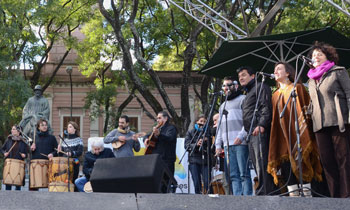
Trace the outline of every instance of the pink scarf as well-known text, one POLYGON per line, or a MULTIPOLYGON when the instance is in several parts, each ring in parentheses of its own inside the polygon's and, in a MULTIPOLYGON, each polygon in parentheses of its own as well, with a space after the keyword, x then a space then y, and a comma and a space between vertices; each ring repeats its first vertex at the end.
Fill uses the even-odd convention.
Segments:
POLYGON ((311 79, 318 80, 316 81, 320 80, 320 79, 324 73, 325 73, 335 65, 335 63, 328 60, 327 61, 323 63, 319 66, 313 69, 310 69, 307 74, 307 76, 311 79))

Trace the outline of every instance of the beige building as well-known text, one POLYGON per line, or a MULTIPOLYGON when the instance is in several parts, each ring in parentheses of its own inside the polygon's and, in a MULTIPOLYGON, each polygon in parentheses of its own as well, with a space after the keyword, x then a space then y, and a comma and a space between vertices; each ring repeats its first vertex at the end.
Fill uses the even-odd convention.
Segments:
MULTIPOLYGON (((56 75, 53 83, 45 90, 44 95, 49 101, 51 108, 51 114, 50 119, 55 136, 61 135, 67 124, 70 119, 70 102, 71 96, 69 74, 65 71, 68 66, 72 67, 73 99, 73 105, 72 114, 73 120, 79 124, 81 136, 83 138, 85 147, 87 144, 87 139, 90 137, 103 136, 104 119, 101 117, 95 120, 90 120, 90 110, 84 108, 86 94, 94 89, 93 81, 96 78, 92 77, 88 78, 82 75, 79 71, 76 63, 77 55, 73 50, 68 56, 56 75)), ((170 98, 176 109, 180 112, 181 101, 180 100, 180 90, 182 72, 159 71, 158 74, 170 98)), ((136 127, 138 132, 142 131, 146 132, 150 131, 154 123, 142 110, 140 104, 134 98, 124 110, 122 114, 127 114, 131 119, 131 124, 136 127)), ((66 49, 63 45, 55 45, 50 52, 49 59, 42 72, 44 78, 50 76, 66 49)), ((116 103, 117 108, 128 96, 127 91, 121 87, 116 90, 118 93, 116 103)), ((194 119, 195 111, 196 98, 193 90, 191 88, 190 95, 190 104, 192 109, 191 118, 194 119)), ((193 73, 193 81, 199 83, 203 76, 193 73)), ((152 91, 161 104, 165 107, 160 96, 156 90, 152 91)), ((140 98, 148 111, 153 111, 150 107, 140 95, 140 98)), ((79 33, 75 36, 82 36, 79 33)))

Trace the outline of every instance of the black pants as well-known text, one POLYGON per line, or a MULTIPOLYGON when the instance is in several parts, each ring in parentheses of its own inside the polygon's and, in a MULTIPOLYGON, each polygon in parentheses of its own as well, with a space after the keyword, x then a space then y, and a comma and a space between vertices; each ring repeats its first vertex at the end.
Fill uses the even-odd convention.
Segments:
POLYGON ((325 174, 327 181, 331 197, 339 197, 343 198, 350 197, 350 125, 346 125, 346 131, 342 133, 339 130, 338 126, 326 127, 315 133, 318 146, 320 154, 321 161, 323 165, 325 174))

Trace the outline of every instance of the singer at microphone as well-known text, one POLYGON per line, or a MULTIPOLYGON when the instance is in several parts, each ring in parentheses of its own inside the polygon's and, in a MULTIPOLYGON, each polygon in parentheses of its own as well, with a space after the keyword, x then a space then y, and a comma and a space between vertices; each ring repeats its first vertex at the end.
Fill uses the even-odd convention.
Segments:
POLYGON ((275 75, 273 74, 271 74, 263 72, 258 72, 258 74, 266 76, 270 78, 271 79, 275 79, 275 75))
POLYGON ((311 68, 315 68, 314 65, 314 60, 309 58, 310 57, 307 57, 303 55, 301 55, 302 58, 306 64, 307 65, 311 68))

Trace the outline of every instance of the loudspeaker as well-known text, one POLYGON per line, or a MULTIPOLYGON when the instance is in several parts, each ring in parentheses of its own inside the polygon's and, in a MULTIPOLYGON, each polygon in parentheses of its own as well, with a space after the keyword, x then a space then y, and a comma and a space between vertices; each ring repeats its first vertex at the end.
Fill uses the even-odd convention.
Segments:
POLYGON ((93 192, 108 192, 131 193, 166 193, 171 191, 171 186, 176 186, 176 181, 158 154, 154 154, 152 155, 130 157, 99 159, 95 163, 90 180, 93 192))

